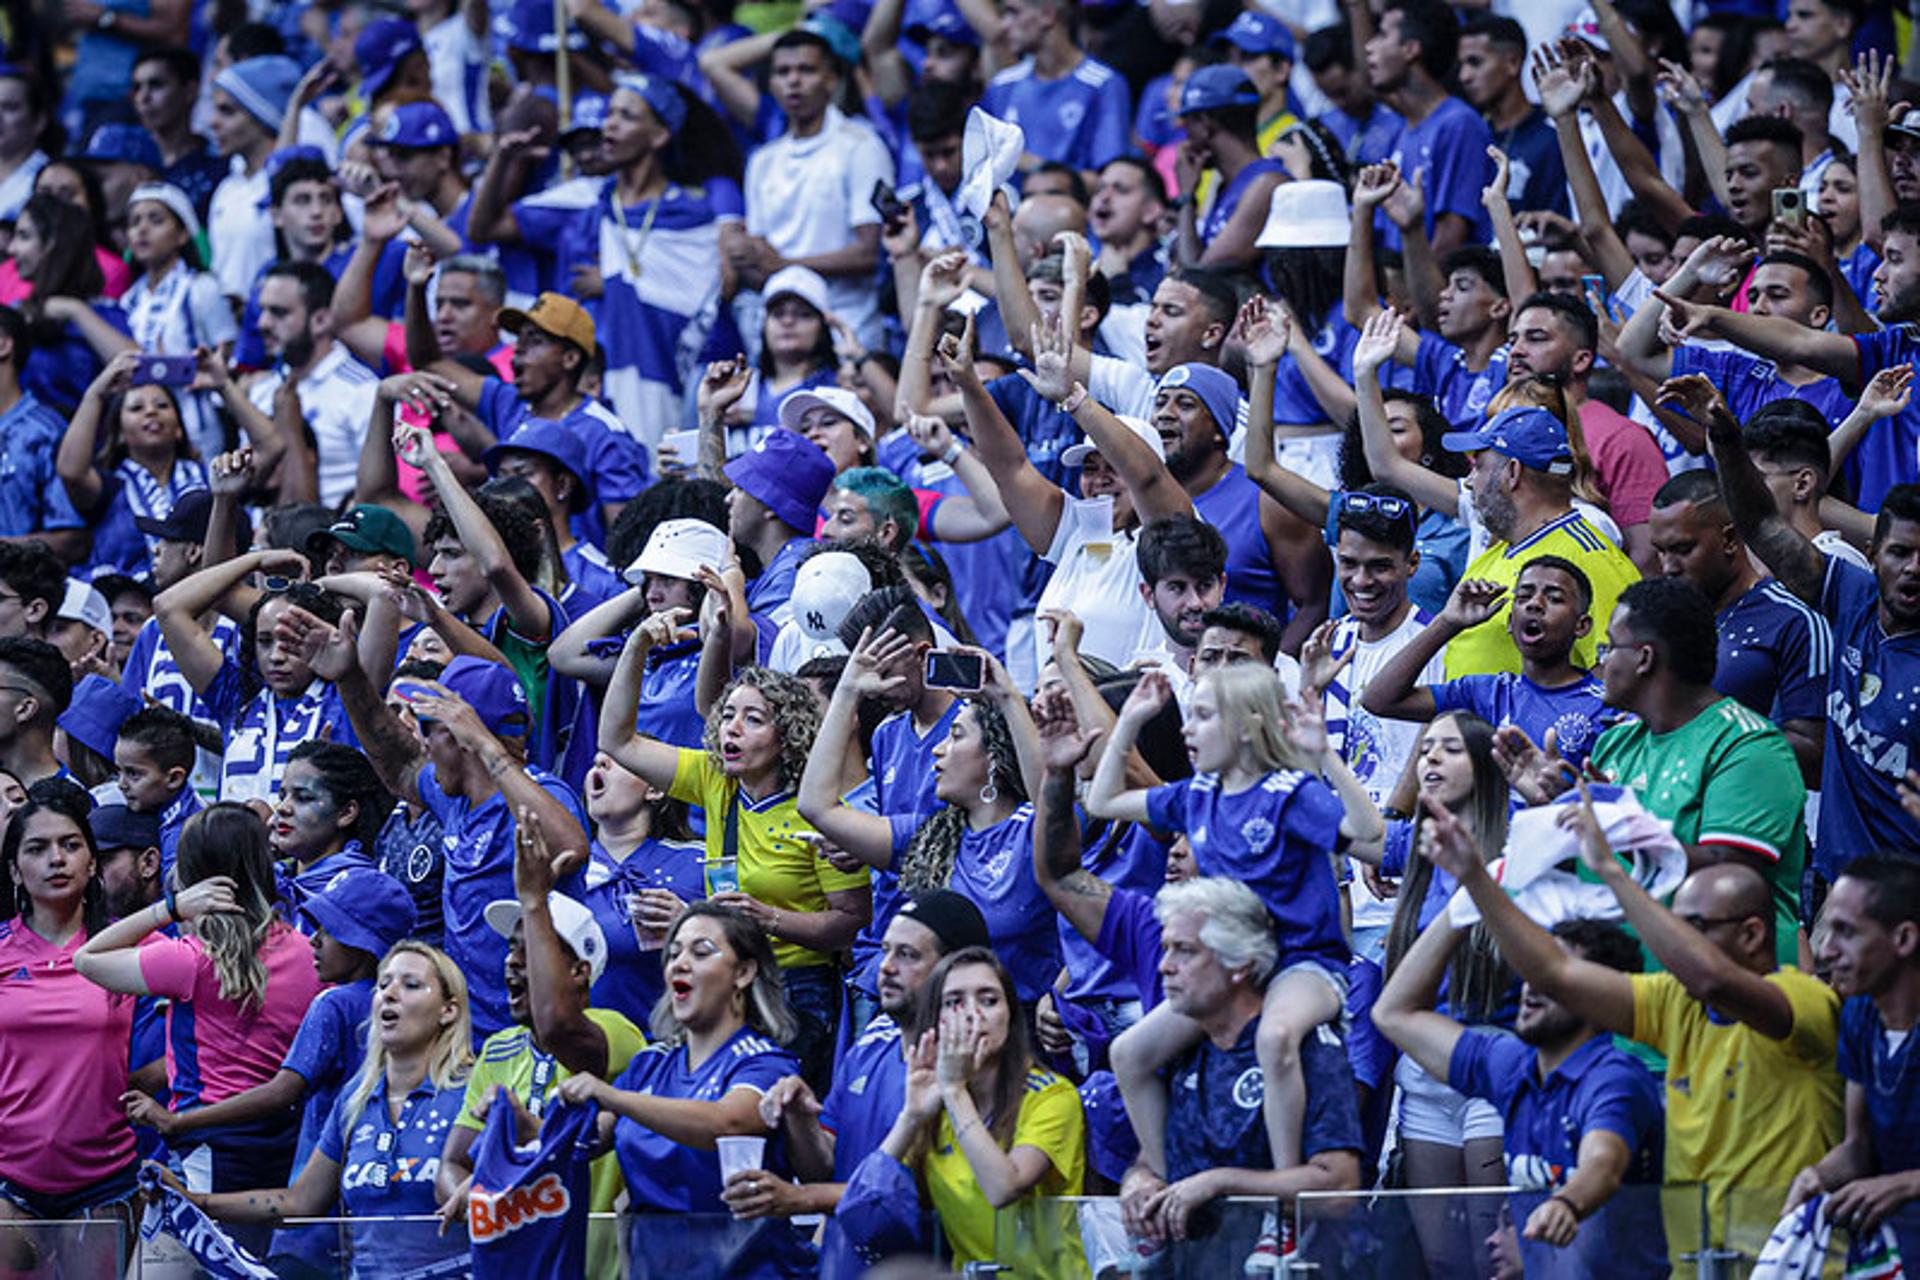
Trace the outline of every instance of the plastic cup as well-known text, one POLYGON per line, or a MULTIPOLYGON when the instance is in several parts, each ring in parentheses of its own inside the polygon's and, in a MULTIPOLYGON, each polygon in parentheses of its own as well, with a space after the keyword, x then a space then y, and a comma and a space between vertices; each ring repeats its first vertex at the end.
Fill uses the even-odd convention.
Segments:
POLYGON ((726 1184, 735 1173, 747 1170, 757 1170, 763 1168, 765 1138, 758 1136, 724 1136, 716 1139, 719 1160, 722 1186, 726 1184))
POLYGON ((740 886, 737 858, 722 858, 707 861, 705 865, 710 895, 739 892, 740 886))

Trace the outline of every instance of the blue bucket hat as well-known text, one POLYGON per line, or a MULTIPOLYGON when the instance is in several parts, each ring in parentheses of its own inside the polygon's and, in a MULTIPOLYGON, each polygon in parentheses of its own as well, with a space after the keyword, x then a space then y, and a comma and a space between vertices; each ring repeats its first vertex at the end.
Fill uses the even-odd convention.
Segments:
POLYGON ((818 446, 792 430, 779 427, 760 440, 751 450, 733 459, 725 467, 725 475, 734 485, 769 508, 778 519, 810 535, 816 526, 819 507, 834 479, 835 469, 831 459, 818 446))
POLYGON ((1530 469, 1557 475, 1571 475, 1573 460, 1565 424, 1553 413, 1535 406, 1517 406, 1502 411, 1477 431, 1444 433, 1442 445, 1451 452, 1466 453, 1490 449, 1519 461, 1530 469))
POLYGON ((548 459, 570 472, 577 482, 570 508, 576 512, 584 510, 594 501, 594 488, 585 442, 568 427, 557 421, 529 419, 517 432, 484 451, 483 461, 490 473, 495 473, 502 458, 510 452, 533 453, 548 459))
POLYGON ((672 83, 660 77, 638 74, 624 74, 614 78, 614 88, 628 90, 637 94, 645 100, 649 108, 671 135, 677 136, 685 123, 687 115, 686 103, 672 83))
POLYGON ((245 59, 231 65, 214 78, 214 86, 230 95, 240 107, 270 130, 278 133, 302 73, 298 64, 285 55, 275 54, 245 59))
POLYGON ((412 934, 418 917, 409 891, 395 878, 373 868, 357 867, 340 871, 318 892, 304 901, 299 913, 344 945, 382 958, 394 945, 412 934))
MULTIPOLYGON (((445 666, 438 684, 449 692, 456 695, 473 707, 489 730, 513 736, 525 735, 530 729, 529 704, 523 687, 510 669, 492 661, 469 655, 461 655, 445 666)), ((410 700, 432 689, 406 682, 396 682, 395 689, 410 700)))
POLYGON ((148 131, 136 125, 110 123, 101 125, 91 135, 80 158, 87 161, 134 164, 159 172, 165 168, 164 160, 156 143, 148 131))
POLYGON ((1155 387, 1155 398, 1162 390, 1185 389, 1193 393, 1205 404, 1223 440, 1230 441, 1238 421, 1241 395, 1239 386, 1231 376, 1216 366, 1195 361, 1174 367, 1162 375, 1155 387))
POLYGON ((364 94, 369 101, 377 99, 409 56, 425 50, 420 36, 411 22, 396 18, 383 18, 367 24, 356 39, 354 49, 356 62, 361 71, 364 94))
POLYGON ((74 686, 68 708, 57 717, 57 723, 72 739, 111 762, 121 725, 144 706, 141 694, 101 674, 93 673, 85 676, 74 686))

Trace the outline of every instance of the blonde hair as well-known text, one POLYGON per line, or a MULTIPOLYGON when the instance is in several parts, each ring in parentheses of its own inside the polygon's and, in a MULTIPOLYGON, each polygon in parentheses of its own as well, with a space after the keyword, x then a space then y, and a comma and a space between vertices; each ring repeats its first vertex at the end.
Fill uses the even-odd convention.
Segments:
POLYGON ((1489 420, 1506 409, 1517 406, 1526 406, 1542 408, 1555 415, 1565 427, 1573 462, 1570 487, 1575 497, 1604 511, 1609 509, 1609 504, 1598 483, 1598 471, 1587 448, 1580 420, 1557 380, 1537 375, 1529 375, 1510 382, 1492 397, 1486 409, 1486 416, 1489 420))
POLYGON ((1212 670, 1202 677, 1199 687, 1212 689, 1222 718, 1230 734, 1252 758, 1254 768, 1263 773, 1284 770, 1310 770, 1310 764, 1302 759, 1285 735, 1290 720, 1280 679, 1272 668, 1260 663, 1238 663, 1212 670))
MULTIPOLYGON (((438 978, 443 999, 456 1007, 456 1016, 439 1030, 428 1056, 427 1077, 437 1089, 447 1089, 467 1079, 473 1062, 470 1007, 467 986, 463 973, 447 954, 428 944, 410 939, 396 943, 380 961, 379 972, 383 975, 395 958, 406 953, 419 956, 428 961, 438 978)), ((387 1053, 377 1034, 369 1032, 366 1055, 345 1102, 342 1131, 350 1133, 385 1074, 387 1053)))

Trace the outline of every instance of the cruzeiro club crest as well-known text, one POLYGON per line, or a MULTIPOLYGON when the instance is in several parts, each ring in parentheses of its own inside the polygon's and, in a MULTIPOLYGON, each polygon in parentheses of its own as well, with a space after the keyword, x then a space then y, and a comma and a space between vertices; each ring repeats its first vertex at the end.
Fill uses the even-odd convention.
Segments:
POLYGON ((1241 826, 1241 835, 1251 849, 1264 849, 1273 839, 1275 829, 1270 821, 1260 816, 1248 820, 1241 826))
POLYGON ((1864 707, 1872 703, 1882 690, 1882 680, 1878 675, 1871 672, 1863 672, 1860 679, 1859 692, 1859 705, 1864 707))
POLYGON ((1235 1105, 1242 1110, 1255 1110, 1262 1107, 1264 1098, 1264 1086, 1263 1073, 1260 1067, 1254 1066, 1245 1070, 1236 1079, 1232 1087, 1232 1098, 1235 1105))

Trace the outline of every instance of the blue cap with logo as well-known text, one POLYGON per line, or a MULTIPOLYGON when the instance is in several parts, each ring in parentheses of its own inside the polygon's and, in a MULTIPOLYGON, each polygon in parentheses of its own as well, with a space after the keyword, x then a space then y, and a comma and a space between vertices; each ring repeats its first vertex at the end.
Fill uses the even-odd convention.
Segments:
POLYGON ((567 138, 582 132, 599 132, 606 122, 609 97, 604 93, 584 92, 574 95, 567 127, 561 137, 567 138))
POLYGON ((1188 78, 1182 90, 1177 114, 1182 116, 1197 112, 1259 105, 1259 95, 1250 78, 1240 68, 1224 64, 1217 64, 1194 71, 1188 78))
POLYGON ((368 23, 359 34, 354 45, 355 60, 362 73, 362 86, 366 98, 371 102, 381 94, 408 57, 423 50, 423 43, 413 23, 400 18, 383 18, 368 23))
POLYGON ((141 693, 101 674, 91 672, 74 685, 67 709, 58 715, 57 724, 73 740, 111 761, 121 725, 143 707, 141 693))
POLYGON ((1271 55, 1293 60, 1296 48, 1292 33, 1283 22, 1269 14, 1244 9, 1230 25, 1213 36, 1213 42, 1230 44, 1243 53, 1252 56, 1271 55))
POLYGON ((1445 433, 1442 438, 1442 445, 1451 452, 1466 453, 1490 449, 1517 460, 1531 469, 1557 475, 1571 475, 1573 461, 1565 423, 1548 410, 1532 406, 1516 406, 1502 411, 1477 431, 1445 433))
POLYGON ((435 102, 411 102, 394 107, 380 126, 377 141, 380 145, 405 149, 432 149, 457 145, 459 140, 457 131, 448 113, 435 102))
POLYGON ((412 935, 418 917, 412 897, 400 882, 384 872, 372 868, 360 867, 341 870, 317 893, 306 899, 299 912, 342 944, 381 958, 394 944, 412 935))
MULTIPOLYGON (((462 655, 453 659, 443 670, 438 685, 447 692, 457 696, 472 707, 489 730, 510 736, 520 736, 529 732, 529 705, 524 688, 515 674, 504 665, 471 655, 462 655)), ((436 692, 432 685, 399 680, 393 689, 410 701, 436 692)))
POLYGON ((1199 398, 1207 408, 1222 438, 1230 441, 1239 418, 1241 394, 1239 385, 1231 376, 1217 366, 1196 362, 1190 362, 1174 367, 1162 375, 1155 387, 1156 401, 1160 392, 1184 388, 1199 398))

